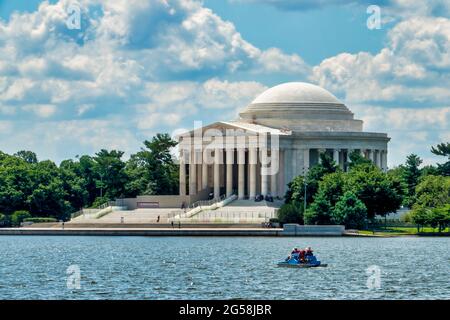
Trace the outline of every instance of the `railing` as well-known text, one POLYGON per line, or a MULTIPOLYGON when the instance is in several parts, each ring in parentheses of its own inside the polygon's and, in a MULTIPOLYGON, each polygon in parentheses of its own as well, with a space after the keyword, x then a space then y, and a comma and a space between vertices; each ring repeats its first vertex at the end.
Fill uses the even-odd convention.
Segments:
MULTIPOLYGON (((197 201, 193 203, 185 209, 178 209, 173 211, 168 214, 168 219, 181 218, 191 218, 188 216, 189 212, 196 208, 199 208, 211 206, 215 204, 223 201, 227 199, 226 195, 221 195, 220 197, 211 199, 209 200, 203 200, 197 201)), ((195 213, 192 215, 196 215, 199 213, 195 213)), ((234 196, 236 195, 232 195, 230 198, 234 196)))
POLYGON ((80 209, 80 210, 73 213, 71 213, 71 219, 73 219, 79 216, 83 215, 84 212, 83 209, 80 209))
POLYGON ((113 207, 117 206, 122 208, 124 203, 123 199, 118 199, 114 201, 108 201, 104 203, 97 208, 84 208, 71 214, 71 219, 73 219, 82 215, 91 215, 95 214, 104 209, 109 207, 113 207))
POLYGON ((271 219, 276 217, 277 215, 275 210, 271 211, 242 211, 238 212, 229 210, 231 211, 221 211, 217 212, 213 211, 201 212, 192 217, 186 218, 179 216, 173 221, 180 221, 196 223, 254 223, 267 222, 271 219))
POLYGON ((102 209, 112 206, 117 206, 117 201, 108 201, 104 203, 97 208, 98 209, 102 209))
POLYGON ((217 198, 215 198, 208 200, 200 200, 193 203, 187 208, 192 209, 193 209, 197 207, 208 206, 209 206, 222 201, 226 199, 226 195, 222 195, 217 198))

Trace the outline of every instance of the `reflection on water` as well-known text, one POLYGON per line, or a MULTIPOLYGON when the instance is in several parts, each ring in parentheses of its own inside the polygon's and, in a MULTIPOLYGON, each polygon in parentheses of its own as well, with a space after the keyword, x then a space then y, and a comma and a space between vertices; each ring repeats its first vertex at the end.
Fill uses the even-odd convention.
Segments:
POLYGON ((450 238, 276 238, 254 237, 109 237, 53 236, 0 236, 0 299, 438 299, 450 299, 449 267, 450 263, 450 238), (328 264, 328 268, 295 269, 275 267, 276 262, 285 257, 293 246, 312 246, 320 261, 328 264), (369 289, 367 269, 372 266, 380 267, 379 288, 369 289), (78 265, 80 272, 79 289, 70 285, 74 274, 65 272, 70 265, 78 265))

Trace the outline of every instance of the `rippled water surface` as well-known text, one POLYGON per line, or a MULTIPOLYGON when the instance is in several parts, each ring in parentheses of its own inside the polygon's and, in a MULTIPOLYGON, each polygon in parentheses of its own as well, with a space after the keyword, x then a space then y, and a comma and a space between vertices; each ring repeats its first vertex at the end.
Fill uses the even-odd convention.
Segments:
POLYGON ((252 237, 103 237, 61 236, 0 236, 0 299, 232 299, 450 299, 450 238, 274 238, 252 237), (303 247, 308 245, 312 246, 321 262, 328 263, 328 268, 295 269, 275 267, 275 263, 286 256, 293 246, 303 247), (80 289, 67 288, 68 268, 71 264, 78 266, 81 274, 80 289), (378 266, 380 271, 379 289, 373 277, 377 275, 366 270, 372 266, 378 266), (368 281, 376 287, 368 289, 368 281))

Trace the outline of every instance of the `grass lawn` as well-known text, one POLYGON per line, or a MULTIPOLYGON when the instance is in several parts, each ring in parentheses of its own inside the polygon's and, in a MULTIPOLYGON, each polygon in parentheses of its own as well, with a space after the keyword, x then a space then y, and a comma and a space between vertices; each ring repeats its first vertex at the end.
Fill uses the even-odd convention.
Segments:
MULTIPOLYGON (((384 235, 388 236, 405 235, 415 235, 418 233, 416 227, 388 227, 385 229, 383 228, 375 230, 374 234, 372 230, 359 230, 358 232, 359 234, 368 235, 384 235)), ((434 229, 430 227, 423 227, 425 228, 421 229, 421 233, 427 233, 434 234, 434 233, 438 234, 438 228, 434 229)), ((443 232, 450 232, 450 228, 446 228, 443 232)))

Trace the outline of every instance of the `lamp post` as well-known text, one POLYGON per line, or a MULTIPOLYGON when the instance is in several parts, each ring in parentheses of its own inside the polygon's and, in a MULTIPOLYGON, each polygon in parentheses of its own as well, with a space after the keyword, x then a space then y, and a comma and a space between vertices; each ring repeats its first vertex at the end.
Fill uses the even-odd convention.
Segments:
POLYGON ((305 176, 304 185, 304 215, 306 212, 306 203, 307 189, 307 185, 306 178, 305 176))

